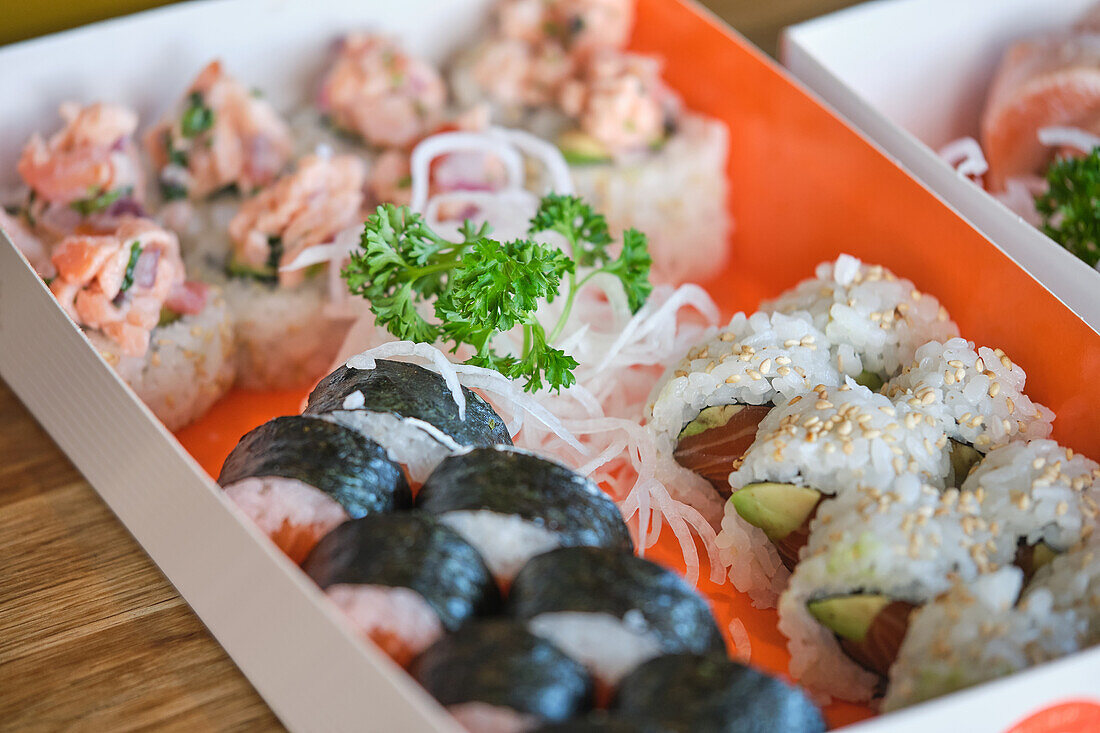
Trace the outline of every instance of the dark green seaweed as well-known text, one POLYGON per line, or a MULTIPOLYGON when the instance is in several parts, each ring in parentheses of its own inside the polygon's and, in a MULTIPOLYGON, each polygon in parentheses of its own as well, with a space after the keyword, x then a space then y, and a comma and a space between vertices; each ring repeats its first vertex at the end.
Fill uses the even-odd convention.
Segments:
POLYGON ((307 417, 290 416, 273 419, 247 433, 226 459, 218 480, 223 487, 249 477, 280 477, 299 480, 323 492, 341 505, 353 520, 370 514, 408 508, 412 504, 411 492, 401 467, 389 459, 383 448, 355 431, 327 421, 307 417))
POLYGON ((475 702, 504 707, 548 721, 563 721, 591 707, 593 684, 586 670, 550 643, 528 632, 522 625, 501 618, 473 623, 458 634, 441 639, 415 659, 410 670, 415 679, 444 706, 475 702))
POLYGON ((640 613, 650 632, 660 642, 662 653, 724 651, 724 642, 707 603, 674 572, 625 551, 594 547, 570 547, 551 551, 532 558, 516 577, 511 588, 509 607, 514 616, 525 621, 544 613, 561 612, 605 613, 622 619, 630 610, 640 613))
POLYGON ((468 446, 511 445, 512 441, 504 422, 488 403, 471 390, 462 387, 466 402, 465 420, 460 419, 455 401, 443 378, 434 372, 414 364, 377 359, 375 369, 363 370, 342 366, 319 383, 311 393, 304 415, 316 415, 344 409, 345 398, 357 391, 363 393, 365 404, 360 409, 422 420, 431 424, 460 444, 468 446))
POLYGON ((820 712, 801 690, 773 677, 730 660, 719 654, 698 655, 677 654, 655 658, 642 664, 621 681, 614 708, 618 712, 657 722, 678 733, 820 733, 826 729, 820 712))
POLYGON ((602 546, 632 552, 633 544, 621 514, 614 502, 591 481, 562 465, 516 449, 488 447, 449 457, 443 460, 423 485, 417 497, 417 507, 440 516, 449 512, 487 510, 501 514, 518 516, 558 535, 563 546, 602 546))
POLYGON ((409 588, 419 593, 433 607, 447 631, 455 631, 473 617, 494 611, 500 604, 497 588, 479 553, 462 537, 430 515, 419 512, 372 515, 340 525, 322 539, 303 563, 303 570, 323 589, 336 584, 359 584, 409 588))

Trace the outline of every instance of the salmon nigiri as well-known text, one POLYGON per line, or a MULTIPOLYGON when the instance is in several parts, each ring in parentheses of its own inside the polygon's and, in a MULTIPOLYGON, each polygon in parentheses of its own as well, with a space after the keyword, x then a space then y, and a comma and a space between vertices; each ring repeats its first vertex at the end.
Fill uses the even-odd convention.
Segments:
POLYGON ((1100 33, 1080 32, 1073 35, 1052 35, 1016 43, 1006 53, 996 74, 981 122, 982 144, 990 167, 985 183, 994 192, 1003 190, 1008 179, 1029 174, 1042 174, 1056 151, 1039 140, 1039 130, 1048 127, 1075 127, 1095 134, 1100 132, 1100 33))

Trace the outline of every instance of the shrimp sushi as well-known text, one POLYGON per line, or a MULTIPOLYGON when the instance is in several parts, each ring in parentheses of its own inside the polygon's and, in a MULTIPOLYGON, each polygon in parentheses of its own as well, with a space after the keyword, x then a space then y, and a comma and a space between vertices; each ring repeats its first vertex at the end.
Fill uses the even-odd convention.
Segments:
POLYGON ((187 280, 176 236, 148 220, 124 217, 110 234, 65 236, 55 247, 51 259, 57 275, 50 282, 50 290, 73 321, 83 329, 94 347, 169 429, 179 429, 201 415, 231 387, 235 371, 229 312, 220 294, 203 284, 187 280))
POLYGON ((295 562, 301 562, 321 538, 342 522, 368 515, 408 508, 411 504, 411 494, 401 467, 387 458, 382 447, 351 430, 330 422, 304 417, 279 417, 254 429, 245 435, 226 459, 218 481, 233 502, 295 562))
POLYGON ((505 422, 485 400, 471 390, 462 387, 460 392, 465 402, 465 413, 461 415, 453 394, 441 375, 414 364, 379 359, 367 368, 345 365, 325 377, 310 394, 304 414, 339 423, 355 430, 384 446, 392 459, 405 466, 413 482, 422 483, 445 457, 463 448, 513 444, 505 422))
POLYGON ((613 708, 616 713, 623 713, 654 722, 672 733, 723 733, 734 730, 771 731, 778 733, 824 733, 825 724, 820 712, 803 691, 778 679, 733 661, 720 654, 700 655, 683 653, 657 657, 642 664, 622 680, 613 708))
POLYGON ((549 642, 531 633, 520 624, 502 618, 472 623, 459 633, 441 639, 417 657, 411 668, 412 676, 448 710, 469 733, 517 733, 535 728, 541 723, 565 721, 591 707, 593 685, 586 669, 549 642))
POLYGON ((447 634, 461 630, 453 639, 468 639, 470 629, 462 628, 473 618, 493 611, 499 603, 498 591, 479 553, 458 534, 429 515, 417 512, 403 512, 394 514, 375 514, 343 523, 322 538, 303 563, 303 569, 343 613, 359 634, 373 641, 402 666, 447 634))
POLYGON ((603 690, 613 690, 621 678, 645 660, 663 654, 682 652, 702 653, 725 650, 724 642, 706 601, 673 572, 623 550, 595 547, 566 547, 533 557, 514 579, 508 602, 509 614, 525 623, 532 632, 551 641, 573 658, 587 666, 603 690))
POLYGON ((418 491, 416 503, 418 507, 437 516, 478 548, 500 585, 506 588, 523 565, 534 556, 562 546, 596 546, 631 552, 634 546, 620 512, 614 502, 592 482, 560 464, 508 446, 498 445, 474 449, 445 458, 418 491))

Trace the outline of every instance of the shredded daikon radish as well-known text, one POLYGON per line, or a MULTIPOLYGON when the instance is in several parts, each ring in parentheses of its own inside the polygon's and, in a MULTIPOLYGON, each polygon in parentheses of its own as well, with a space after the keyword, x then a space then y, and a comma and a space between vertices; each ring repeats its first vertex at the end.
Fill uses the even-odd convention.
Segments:
POLYGON ((751 657, 751 639, 743 623, 740 619, 733 619, 728 626, 731 641, 734 647, 733 653, 731 655, 734 659, 743 663, 748 664, 751 657))
POLYGON ((979 178, 988 172, 988 163, 979 142, 972 137, 964 137, 953 141, 944 146, 938 151, 938 155, 953 167, 961 175, 969 177, 979 178))
POLYGON ((993 194, 1001 203, 1023 219, 1027 223, 1035 227, 1041 226, 1042 220, 1035 206, 1035 196, 1045 191, 1047 187, 1046 182, 1037 176, 1022 176, 1006 179, 1003 192, 993 194))
POLYGON ((1071 147, 1086 154, 1091 153, 1093 149, 1100 146, 1100 137, 1080 128, 1065 126, 1052 126, 1039 129, 1037 134, 1040 142, 1044 145, 1054 147, 1071 147))

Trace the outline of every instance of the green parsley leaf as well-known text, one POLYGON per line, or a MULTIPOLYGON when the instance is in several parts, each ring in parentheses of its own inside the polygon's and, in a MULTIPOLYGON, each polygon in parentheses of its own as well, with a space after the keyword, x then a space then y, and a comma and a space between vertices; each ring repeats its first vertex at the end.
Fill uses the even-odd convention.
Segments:
POLYGON ((648 251, 648 243, 646 235, 632 228, 623 231, 623 245, 618 258, 604 266, 601 270, 619 278, 626 293, 631 311, 635 313, 644 305, 653 289, 649 276, 652 264, 652 259, 648 251))
POLYGON ((572 249, 572 255, 579 266, 587 267, 605 263, 610 259, 607 248, 611 241, 605 217, 595 212, 588 204, 578 197, 550 193, 542 199, 538 210, 531 221, 530 234, 548 231, 558 232, 566 238, 572 249))
POLYGON ((1100 148, 1096 148, 1087 157, 1075 158, 1059 158, 1049 168, 1046 175, 1048 191, 1035 197, 1036 208, 1042 218, 1042 232, 1092 267, 1100 260, 1100 148))
POLYGON ((194 137, 208 130, 213 126, 215 118, 214 110, 205 105, 202 93, 197 91, 190 94, 188 107, 184 112, 181 119, 181 133, 188 138, 194 137))
POLYGON ((120 293, 124 293, 132 287, 134 279, 134 271, 141 253, 141 245, 139 240, 135 240, 131 245, 129 259, 125 271, 123 280, 120 289, 120 293))
POLYGON ((68 205, 82 216, 86 217, 103 211, 110 207, 113 203, 124 196, 129 195, 132 190, 130 187, 126 187, 104 192, 95 193, 87 198, 73 201, 68 205))

